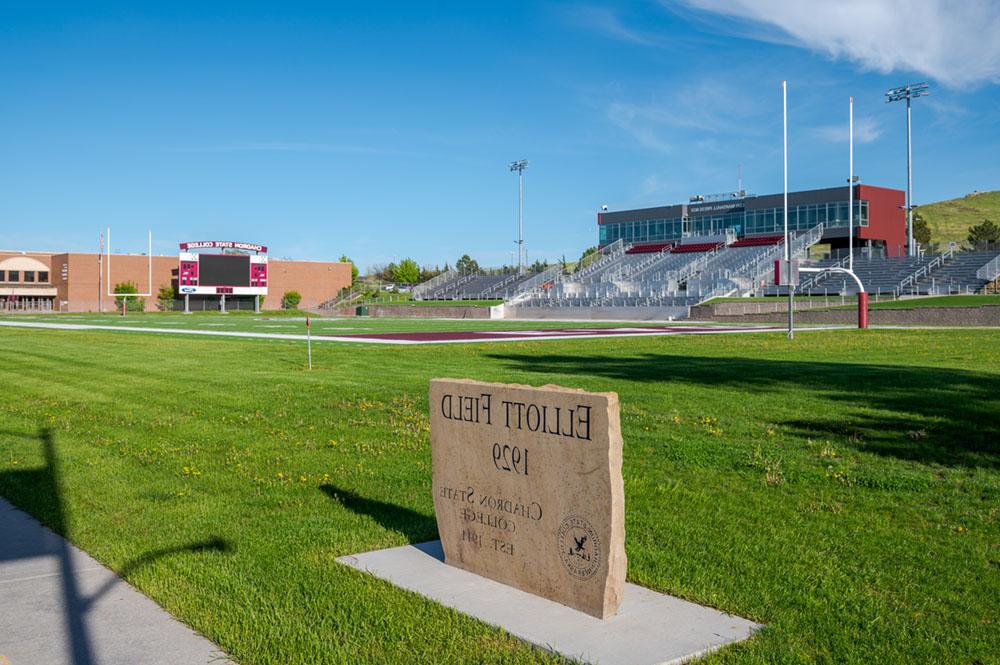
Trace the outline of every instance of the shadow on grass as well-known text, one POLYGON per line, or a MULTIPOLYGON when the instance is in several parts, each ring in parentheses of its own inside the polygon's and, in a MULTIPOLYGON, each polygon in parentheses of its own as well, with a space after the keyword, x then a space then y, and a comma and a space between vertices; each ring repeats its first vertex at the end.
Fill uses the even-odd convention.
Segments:
POLYGON ((405 536, 410 543, 420 543, 437 538, 437 525, 433 516, 428 516, 408 508, 385 502, 360 496, 353 492, 325 483, 319 488, 323 493, 355 514, 369 516, 386 529, 395 531, 405 536))
POLYGON ((647 354, 625 357, 523 353, 489 354, 511 369, 529 373, 598 376, 629 382, 648 383, 736 389, 758 394, 774 393, 774 399, 795 404, 803 393, 827 402, 827 408, 802 413, 782 424, 807 437, 846 436, 859 450, 924 463, 972 467, 1000 467, 1000 377, 993 374, 947 368, 693 356, 662 354, 647 354))
MULTIPOLYGON (((4 529, 0 541, 0 563, 45 556, 58 557, 67 652, 73 665, 92 665, 96 663, 90 637, 86 629, 85 616, 100 598, 119 584, 117 576, 110 579, 100 588, 86 597, 81 593, 69 541, 69 523, 67 509, 63 500, 55 440, 51 429, 41 428, 37 435, 8 430, 0 431, 0 437, 36 439, 40 442, 46 464, 39 468, 0 472, 0 494, 63 537, 56 537, 26 520, 3 516, 4 529)), ((119 576, 126 577, 138 569, 163 557, 181 553, 212 551, 228 552, 231 548, 225 540, 214 536, 202 541, 150 551, 125 563, 119 572, 119 576)), ((59 639, 54 634, 50 639, 59 639)))

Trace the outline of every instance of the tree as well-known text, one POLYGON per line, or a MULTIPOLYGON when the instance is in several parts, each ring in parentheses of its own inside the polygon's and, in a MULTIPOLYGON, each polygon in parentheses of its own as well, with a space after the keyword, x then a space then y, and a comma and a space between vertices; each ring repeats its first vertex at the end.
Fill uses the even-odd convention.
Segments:
POLYGON ((988 250, 993 248, 1000 244, 1000 227, 989 219, 985 219, 982 223, 970 227, 968 233, 967 240, 973 250, 988 250))
POLYGON ((420 268, 416 261, 410 258, 403 258, 394 269, 392 277, 393 281, 400 283, 412 284, 418 282, 420 278, 420 268))
POLYGON ((585 249, 576 265, 576 269, 579 270, 583 265, 586 258, 594 254, 598 251, 598 246, 593 246, 585 249))
POLYGON ((918 213, 913 213, 913 235, 915 240, 922 246, 927 247, 931 244, 932 233, 927 221, 918 213))
POLYGON ((434 267, 426 266, 421 268, 420 273, 420 277, 419 281, 422 282, 427 281, 441 274, 441 269, 435 265, 434 267))
POLYGON ((291 291, 286 291, 283 296, 281 303, 283 309, 296 309, 301 301, 301 294, 298 292, 293 290, 291 291))
POLYGON ((157 306, 160 311, 173 311, 175 301, 178 297, 177 291, 175 287, 171 285, 165 285, 160 287, 157 296, 157 306))
POLYGON ((548 266, 547 262, 542 261, 537 259, 530 267, 529 272, 541 272, 545 270, 548 266))
POLYGON ((455 269, 462 274, 466 274, 480 271, 479 264, 467 254, 464 254, 456 263, 455 269))
MULTIPOLYGON (((142 297, 115 297, 116 308, 120 311, 122 306, 122 302, 126 302, 126 311, 131 312, 140 312, 144 311, 145 301, 142 297)), ((115 294, 138 294, 139 291, 135 283, 131 281, 121 282, 116 284, 113 289, 115 294)))
POLYGON ((359 275, 359 271, 357 267, 352 260, 345 255, 341 255, 339 261, 343 263, 351 263, 351 269, 352 277, 351 281, 352 285, 356 283, 358 279, 359 275))

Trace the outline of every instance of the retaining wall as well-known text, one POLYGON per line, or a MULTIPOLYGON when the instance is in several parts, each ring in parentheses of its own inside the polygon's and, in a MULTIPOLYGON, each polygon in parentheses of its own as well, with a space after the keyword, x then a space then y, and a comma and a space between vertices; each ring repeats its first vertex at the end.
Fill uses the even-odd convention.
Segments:
POLYGON ((643 321, 669 321, 687 318, 687 307, 521 307, 507 305, 503 318, 512 319, 575 320, 643 321))
MULTIPOLYGON (((930 307, 869 309, 869 325, 920 325, 943 326, 1000 326, 1000 305, 985 305, 976 307, 930 307)), ((727 305, 731 303, 719 303, 714 305, 701 305, 692 308, 691 315, 692 320, 732 323, 784 323, 787 319, 787 305, 769 313, 724 314, 713 310, 720 305, 727 305)), ((803 310, 796 306, 796 321, 802 323, 833 324, 857 324, 857 311, 855 307, 845 309, 803 310)), ((725 313, 733 308, 722 308, 725 313)))
MULTIPOLYGON (((428 306, 406 305, 368 305, 368 316, 379 318, 439 318, 462 319, 491 319, 491 307, 461 306, 428 306)), ((355 316, 356 305, 349 308, 334 310, 332 314, 336 316, 355 316)))

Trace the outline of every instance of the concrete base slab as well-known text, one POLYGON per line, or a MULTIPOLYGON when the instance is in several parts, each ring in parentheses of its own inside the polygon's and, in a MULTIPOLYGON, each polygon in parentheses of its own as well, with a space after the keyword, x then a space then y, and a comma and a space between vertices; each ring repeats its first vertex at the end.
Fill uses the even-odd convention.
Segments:
POLYGON ((631 584, 626 584, 624 598, 618 615, 608 620, 601 620, 557 603, 445 564, 440 541, 424 543, 340 557, 338 562, 383 579, 502 629, 536 646, 576 660, 597 665, 661 665, 687 662, 730 643, 747 638, 762 626, 753 622, 631 584))
POLYGON ((206 664, 223 665, 230 662, 217 646, 174 618, 150 599, 134 589, 97 561, 4 500, 0 498, 0 664, 43 663, 54 665, 147 665, 206 664))

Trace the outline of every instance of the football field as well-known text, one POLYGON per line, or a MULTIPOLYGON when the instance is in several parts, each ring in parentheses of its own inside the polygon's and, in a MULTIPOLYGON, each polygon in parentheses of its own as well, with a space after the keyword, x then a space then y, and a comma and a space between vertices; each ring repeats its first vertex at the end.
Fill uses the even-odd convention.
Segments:
POLYGON ((602 330, 647 327, 639 324, 361 319, 313 319, 312 335, 520 332, 525 337, 551 337, 553 329, 580 331, 541 343, 517 338, 446 344, 313 344, 313 371, 308 371, 301 339, 163 334, 156 327, 301 335, 305 322, 285 317, 149 315, 124 318, 81 316, 37 317, 38 322, 134 327, 132 331, 0 327, 0 494, 65 535, 174 615, 219 645, 239 663, 561 662, 491 627, 334 562, 338 556, 434 539, 427 395, 430 378, 451 377, 618 392, 621 401, 629 581, 766 624, 752 639, 708 656, 705 662, 996 662, 1000 639, 1000 330, 814 330, 788 341, 780 331, 755 334, 598 334, 602 330))
POLYGON ((657 335, 779 332, 781 327, 754 325, 734 326, 681 323, 677 324, 607 322, 468 320, 442 319, 334 319, 318 317, 273 317, 266 315, 232 317, 220 314, 189 316, 155 313, 122 317, 114 314, 97 315, 19 316, 0 318, 0 327, 62 330, 155 333, 174 335, 192 335, 280 340, 381 344, 426 344, 513 341, 536 341, 578 338, 649 336, 657 335))

